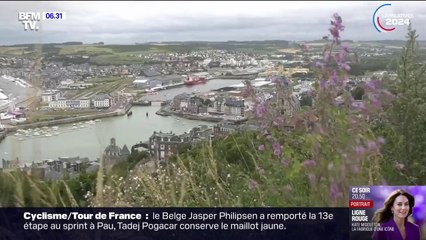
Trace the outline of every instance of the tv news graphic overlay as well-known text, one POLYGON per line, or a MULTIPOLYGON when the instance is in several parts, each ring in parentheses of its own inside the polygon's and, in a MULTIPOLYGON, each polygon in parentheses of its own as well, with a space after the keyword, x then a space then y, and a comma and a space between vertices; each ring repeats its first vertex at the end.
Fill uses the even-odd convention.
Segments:
POLYGON ((78 239, 82 237, 86 239, 95 239, 95 235, 100 239, 138 239, 142 236, 146 239, 238 239, 349 239, 348 212, 348 208, 12 208, 4 209, 0 208, 0 238, 19 239, 39 239, 33 236, 38 236, 42 239, 78 239), (7 234, 5 238, 2 234, 7 234))
POLYGON ((373 217, 368 214, 368 210, 374 206, 374 202, 371 198, 371 187, 365 186, 359 187, 355 186, 350 188, 349 196, 350 196, 349 202, 350 214, 350 223, 352 231, 361 231, 368 228, 370 232, 372 229, 369 223, 373 217))
MULTIPOLYGON (((349 213, 350 239, 376 239, 373 237, 379 233, 386 234, 393 234, 398 229, 387 222, 393 220, 393 212, 391 218, 381 223, 375 222, 374 216, 376 212, 383 211, 385 209, 385 203, 387 199, 392 199, 396 191, 401 190, 408 193, 414 197, 414 206, 412 209, 412 214, 407 216, 407 221, 417 225, 421 229, 426 227, 426 186, 352 186, 349 190, 349 213)), ((395 211, 390 209, 393 205, 389 205, 388 212, 395 211)), ((419 239, 425 239, 426 236, 423 236, 419 239)), ((407 208, 404 212, 408 212, 407 208)), ((399 196, 398 193, 394 196, 399 196)))
POLYGON ((391 3, 388 3, 380 5, 373 14, 373 25, 375 29, 379 32, 391 32, 395 30, 398 26, 408 26, 410 23, 414 15, 411 13, 393 13, 394 10, 391 3))
POLYGON ((64 12, 18 12, 18 21, 22 22, 25 31, 39 31, 41 26, 41 21, 56 21, 65 20, 66 18, 66 13, 64 12))

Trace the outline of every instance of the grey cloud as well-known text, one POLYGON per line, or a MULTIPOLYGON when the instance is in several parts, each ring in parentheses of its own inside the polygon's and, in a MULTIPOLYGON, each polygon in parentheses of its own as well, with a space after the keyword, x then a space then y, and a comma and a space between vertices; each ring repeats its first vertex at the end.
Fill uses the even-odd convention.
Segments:
MULTIPOLYGON (((0 2, 0 44, 9 44, 41 41, 48 42, 81 41, 86 42, 104 41, 108 43, 129 43, 151 41, 173 41, 202 40, 207 41, 283 39, 288 40, 314 40, 328 34, 329 22, 333 13, 337 12, 342 16, 346 28, 343 34, 343 38, 357 40, 405 39, 406 31, 406 26, 399 26, 396 31, 389 33, 377 33, 372 24, 372 15, 375 9, 383 3, 375 2, 352 2, 344 3, 340 2, 300 3, 292 3, 291 12, 286 7, 291 3, 281 2, 269 2, 261 3, 271 8, 254 9, 250 12, 239 12, 233 15, 230 9, 226 9, 225 2, 223 12, 200 8, 200 12, 194 11, 190 14, 183 12, 167 9, 166 14, 160 11, 156 14, 153 7, 155 3, 141 2, 119 3, 129 6, 129 9, 138 9, 135 19, 126 19, 126 12, 117 13, 113 11, 106 11, 102 4, 110 6, 115 2, 102 3, 56 2, 0 2), (17 11, 45 11, 47 10, 67 11, 67 19, 63 21, 43 23, 43 33, 34 33, 24 32, 22 24, 17 21, 17 11)), ((424 2, 391 2, 396 12, 414 13, 413 26, 418 29, 419 39, 426 39, 426 32, 422 28, 426 23, 426 6, 424 2)), ((181 3, 191 10, 191 3, 181 3)), ((161 3, 163 8, 168 4, 161 3)))

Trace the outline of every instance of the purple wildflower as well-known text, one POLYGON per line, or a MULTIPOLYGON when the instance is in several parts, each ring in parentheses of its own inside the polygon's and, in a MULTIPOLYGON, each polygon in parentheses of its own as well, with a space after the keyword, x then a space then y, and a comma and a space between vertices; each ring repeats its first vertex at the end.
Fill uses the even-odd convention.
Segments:
POLYGON ((358 165, 353 165, 352 168, 353 173, 359 173, 360 171, 360 169, 358 165))
POLYGON ((324 62, 328 62, 329 60, 330 55, 327 51, 326 53, 325 51, 323 59, 324 62))
POLYGON ((340 34, 338 30, 335 28, 331 28, 329 29, 331 34, 336 41, 338 41, 339 37, 340 39, 340 34))
POLYGON ((367 87, 372 90, 375 90, 379 88, 380 86, 380 82, 376 80, 372 80, 367 82, 367 87))
POLYGON ((273 151, 274 155, 279 156, 281 155, 281 146, 280 144, 275 142, 272 147, 273 147, 273 151))
POLYGON ((334 70, 333 69, 332 75, 332 79, 333 83, 337 83, 338 79, 337 72, 334 70))
POLYGON ((342 19, 336 12, 333 16, 333 20, 331 22, 332 27, 329 29, 331 34, 336 42, 339 42, 340 35, 340 31, 342 31, 344 30, 344 26, 342 24, 342 19))
POLYGON ((334 13, 333 16, 334 20, 333 24, 335 27, 336 28, 340 31, 343 31, 344 30, 344 26, 342 24, 343 22, 341 17, 336 13, 334 13))
POLYGON ((333 201, 334 201, 341 197, 342 195, 342 194, 337 183, 333 182, 330 186, 330 196, 333 201))
POLYGON ((375 150, 377 147, 377 145, 375 141, 368 141, 368 148, 371 150, 375 150))
POLYGON ((377 142, 380 144, 384 144, 385 143, 385 139, 381 136, 380 135, 377 139, 377 142))
POLYGON ((364 110, 366 109, 365 105, 363 101, 354 101, 351 105, 352 107, 357 108, 363 110, 364 110))
POLYGON ((316 164, 315 160, 306 160, 302 163, 304 166, 305 167, 316 166, 316 164))
POLYGON ((256 116, 260 118, 264 116, 267 112, 267 106, 266 102, 261 102, 261 103, 257 105, 255 109, 256 113, 256 116))
POLYGON ((349 46, 345 45, 347 44, 342 44, 341 47, 342 51, 346 52, 347 53, 351 52, 350 51, 349 46))
POLYGON ((276 77, 272 78, 272 82, 278 83, 280 85, 278 86, 285 87, 289 86, 289 81, 284 77, 278 76, 280 77, 276 77))
POLYGON ((326 90, 327 84, 327 80, 320 80, 320 88, 324 90, 325 88, 326 90))
POLYGON ((362 146, 356 146, 354 149, 356 154, 359 156, 363 155, 365 152, 365 148, 362 146))
POLYGON ((340 53, 336 53, 334 59, 335 57, 336 62, 340 65, 345 60, 345 56, 344 56, 343 52, 338 52, 340 53))
POLYGON ((289 166, 290 162, 290 160, 288 158, 284 157, 281 161, 281 162, 285 167, 289 166))
POLYGON ((372 97, 372 98, 371 102, 373 107, 375 108, 379 108, 381 107, 381 103, 380 100, 375 97, 372 97))
POLYGON ((251 191, 252 190, 258 187, 258 183, 254 180, 252 179, 250 179, 248 183, 248 187, 251 191))
POLYGON ((348 64, 344 63, 340 65, 342 69, 343 69, 348 72, 352 69, 351 68, 348 64))
POLYGON ((260 146, 259 144, 258 150, 262 152, 265 150, 265 147, 262 143, 260 146))
POLYGON ((313 173, 309 173, 311 174, 308 174, 308 178, 311 185, 316 185, 316 177, 313 173))

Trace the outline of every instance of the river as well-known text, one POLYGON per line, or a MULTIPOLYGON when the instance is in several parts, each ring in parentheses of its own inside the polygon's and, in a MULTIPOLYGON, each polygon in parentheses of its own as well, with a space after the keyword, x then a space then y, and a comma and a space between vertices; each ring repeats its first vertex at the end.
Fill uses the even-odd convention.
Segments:
MULTIPOLYGON (((159 109, 158 105, 148 107, 134 107, 131 109, 133 113, 130 117, 124 116, 105 118, 94 124, 82 123, 86 127, 73 129, 72 124, 60 125, 57 131, 60 135, 47 137, 45 136, 34 136, 26 137, 23 133, 19 136, 11 135, 6 137, 0 144, 0 158, 9 159, 14 159, 18 158, 23 163, 28 163, 41 161, 47 159, 56 159, 59 157, 71 157, 78 156, 93 159, 99 158, 112 137, 116 138, 117 145, 121 147, 126 144, 130 151, 131 146, 142 141, 146 141, 153 133, 153 131, 160 131, 167 132, 172 131, 179 134, 201 124, 212 126, 217 123, 213 123, 183 119, 172 116, 166 117, 156 115, 155 112, 159 109)), ((219 80, 211 80, 205 84, 188 87, 185 86, 177 88, 162 91, 157 95, 150 95, 164 98, 168 98, 177 94, 185 92, 191 92, 191 89, 196 89, 201 92, 228 86, 242 82, 239 80, 219 80)))

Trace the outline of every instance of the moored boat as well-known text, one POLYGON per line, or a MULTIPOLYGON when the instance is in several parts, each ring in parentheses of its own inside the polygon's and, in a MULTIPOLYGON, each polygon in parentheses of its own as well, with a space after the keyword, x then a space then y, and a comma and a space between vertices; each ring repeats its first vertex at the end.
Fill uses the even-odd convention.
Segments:
POLYGON ((184 81, 184 84, 187 85, 193 85, 206 83, 207 81, 205 77, 193 76, 188 76, 187 80, 184 81))

